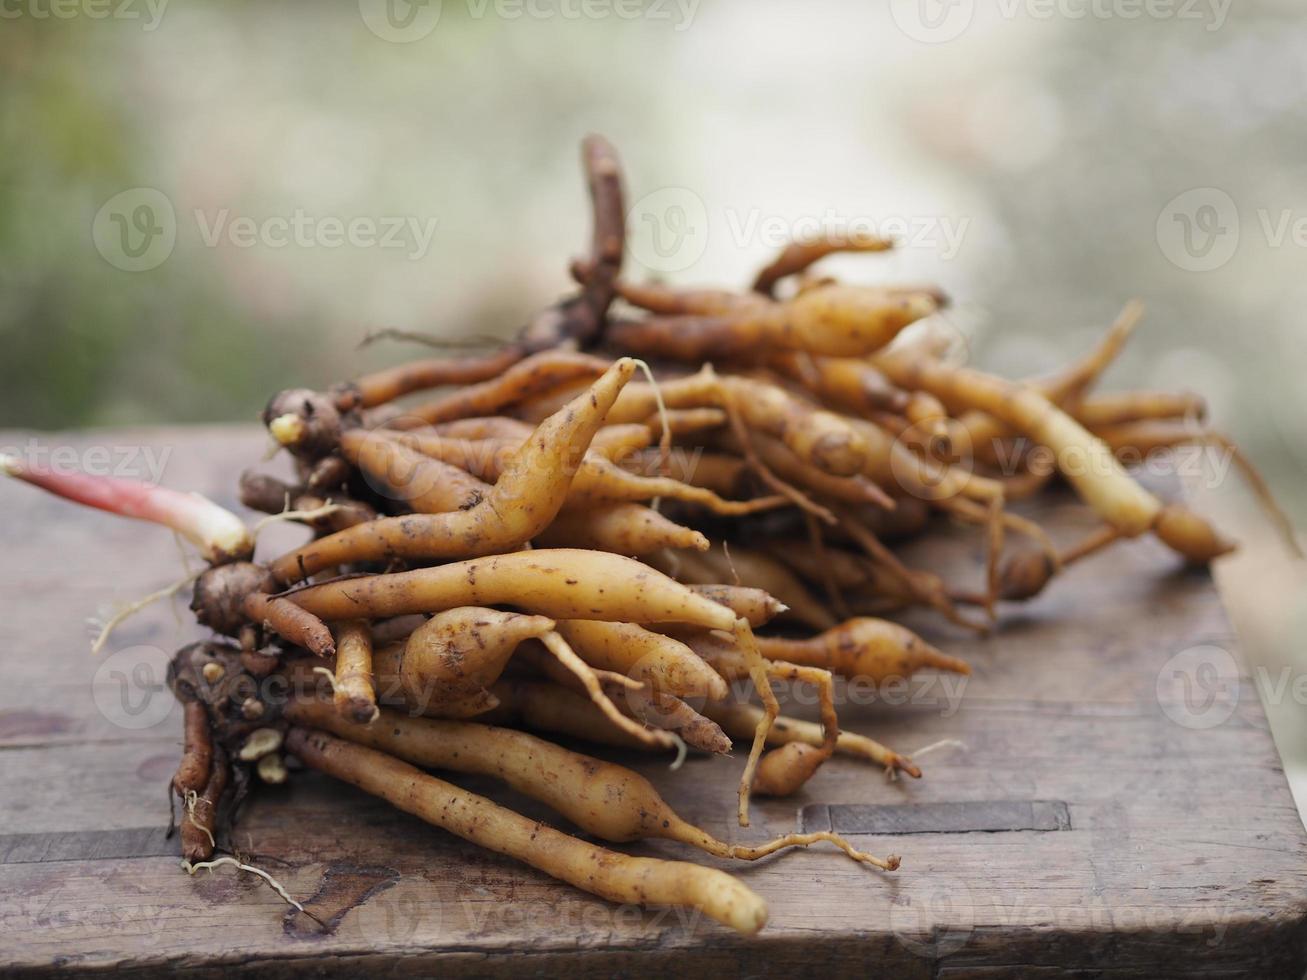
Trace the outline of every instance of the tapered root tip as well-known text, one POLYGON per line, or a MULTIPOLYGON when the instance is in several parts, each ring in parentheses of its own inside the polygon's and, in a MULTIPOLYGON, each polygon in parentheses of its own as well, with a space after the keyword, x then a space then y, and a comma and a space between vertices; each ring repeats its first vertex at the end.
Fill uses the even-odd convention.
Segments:
POLYGON ((1153 529, 1159 539, 1189 561, 1198 564, 1205 564, 1235 550, 1235 543, 1224 537, 1202 517, 1182 505, 1172 503, 1163 507, 1157 516, 1153 529))
MULTIPOLYGON (((894 770, 901 771, 913 778, 920 779, 922 776, 922 772, 919 767, 908 758, 900 755, 895 755, 890 766, 894 770)), ((892 859, 897 861, 897 858, 892 859)))
POLYGON ((964 660, 945 654, 933 647, 928 647, 924 650, 922 662, 924 666, 964 675, 971 675, 971 666, 964 660))
POLYGON ((8 454, 0 454, 0 469, 5 475, 16 478, 21 476, 22 472, 22 468, 21 461, 15 456, 8 454))

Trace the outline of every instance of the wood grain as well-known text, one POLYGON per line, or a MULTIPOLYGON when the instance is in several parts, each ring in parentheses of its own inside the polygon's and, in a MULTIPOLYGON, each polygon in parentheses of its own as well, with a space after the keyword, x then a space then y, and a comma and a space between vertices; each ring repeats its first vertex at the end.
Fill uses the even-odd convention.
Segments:
MULTIPOLYGON (((748 942, 687 913, 614 907, 451 837, 344 787, 307 774, 256 798, 238 829, 237 844, 335 928, 324 935, 255 878, 226 869, 189 877, 154 843, 167 818, 165 786, 180 750, 180 718, 162 687, 161 664, 175 647, 198 634, 188 616, 159 607, 127 623, 98 661, 91 656, 86 618, 108 603, 142 596, 181 575, 177 547, 167 533, 68 506, 23 486, 0 483, 0 587, 5 597, 0 646, 0 974, 116 970, 127 976, 275 975, 480 976, 502 972, 651 976, 689 968, 697 973, 925 977, 1041 976, 1069 967, 1122 978, 1191 974, 1301 976, 1307 955, 1307 844, 1256 694, 1209 577, 1183 569, 1155 542, 1135 541, 1079 566, 1033 604, 1006 609, 1001 632, 979 641, 918 616, 911 623, 976 669, 969 679, 929 677, 891 688, 842 687, 842 722, 907 752, 952 739, 922 757, 923 780, 894 780, 849 759, 831 763, 793 800, 755 801, 755 826, 743 831, 731 822, 740 759, 693 758, 675 774, 661 760, 633 759, 681 813, 729 841, 756 841, 794 828, 801 806, 1046 801, 1065 802, 1070 830, 856 835, 858 847, 902 855, 902 870, 884 876, 820 848, 731 869, 769 900, 771 923, 748 942)), ((264 437, 252 427, 83 433, 40 440, 124 457, 144 447, 168 454, 162 480, 173 487, 198 488, 234 507, 235 473, 263 453, 264 437)), ((914 545, 914 558, 962 581, 979 566, 981 544, 961 530, 914 545)), ((1039 517, 1067 539, 1089 527, 1082 510, 1059 498, 1039 504, 1039 517)), ((540 817, 547 814, 479 779, 459 781, 540 817)), ((264 555, 297 541, 303 532, 282 526, 267 533, 264 555)), ((674 844, 630 847, 634 853, 697 859, 674 844)), ((0 446, 27 447, 26 433, 1 433, 0 446)))

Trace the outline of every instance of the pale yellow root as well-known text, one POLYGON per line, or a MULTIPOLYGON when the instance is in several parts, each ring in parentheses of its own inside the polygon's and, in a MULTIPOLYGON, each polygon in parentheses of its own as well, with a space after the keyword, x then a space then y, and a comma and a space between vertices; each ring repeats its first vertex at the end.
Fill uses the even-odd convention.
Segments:
MULTIPOLYGON (((867 759, 891 770, 900 770, 918 779, 922 773, 910 759, 867 737, 842 730, 837 738, 836 753, 867 759)), ((711 703, 704 706, 704 713, 718 723, 733 738, 749 738, 766 716, 762 709, 752 704, 738 703, 711 703)), ((819 747, 825 736, 819 724, 779 715, 769 727, 768 744, 781 745, 796 741, 819 747)))
POLYGON ((325 731, 422 767, 489 776, 500 779, 525 796, 541 801, 587 833, 617 843, 657 837, 689 844, 716 856, 755 860, 787 847, 827 841, 842 849, 852 858, 887 870, 897 866, 897 858, 879 859, 855 850, 835 835, 825 833, 787 835, 756 846, 724 844, 678 816, 646 778, 622 766, 577 753, 524 732, 481 724, 409 718, 391 711, 383 711, 382 723, 363 730, 337 717, 321 702, 298 700, 287 706, 287 717, 294 723, 325 731))
POLYGON ((286 745, 305 765, 343 780, 429 822, 482 847, 515 858, 586 891, 615 902, 692 907, 748 936, 756 933, 766 921, 766 903, 744 885, 720 871, 686 863, 625 856, 585 843, 438 779, 385 754, 345 742, 323 733, 292 727, 286 745))
POLYGON ((363 724, 374 720, 378 711, 372 673, 372 640, 367 623, 363 621, 347 621, 338 625, 336 631, 335 707, 343 715, 363 724))
POLYGON ((623 714, 604 692, 594 671, 577 655, 557 632, 551 631, 538 637, 545 647, 583 686, 587 695, 613 726, 640 740, 657 747, 671 747, 671 743, 662 732, 651 730, 623 714))

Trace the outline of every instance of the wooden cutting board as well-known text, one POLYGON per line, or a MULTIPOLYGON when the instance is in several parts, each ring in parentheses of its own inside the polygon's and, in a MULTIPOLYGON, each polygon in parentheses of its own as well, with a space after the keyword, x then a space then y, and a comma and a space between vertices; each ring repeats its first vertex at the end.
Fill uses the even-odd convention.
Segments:
MULTIPOLYGON (((163 686, 162 666, 173 649, 198 635, 187 614, 158 607, 124 625, 100 659, 90 655, 87 618, 110 602, 135 599, 179 577, 180 555, 167 533, 66 505, 24 486, 0 482, 0 670, 0 974, 116 969, 130 976, 234 974, 470 977, 525 971, 576 976, 781 973, 828 976, 1031 976, 1071 967, 1120 977, 1183 974, 1301 976, 1307 959, 1307 844, 1259 701, 1210 577, 1183 569, 1154 541, 1135 541, 1078 566, 1035 603, 1005 609, 1000 632, 980 641, 922 616, 910 624, 975 667, 971 678, 919 677, 905 685, 844 690, 841 722, 908 753, 947 740, 920 758, 924 779, 890 781, 875 768, 844 758, 827 765, 796 800, 754 801, 754 827, 733 826, 734 790, 742 760, 693 757, 676 773, 661 759, 619 757, 648 774, 680 813, 727 840, 758 841, 801 825, 837 829, 871 852, 901 854, 901 871, 879 874, 822 847, 730 869, 769 901, 770 924, 749 941, 685 912, 615 907, 427 826, 349 788, 309 774, 258 796, 236 831, 237 846, 331 924, 326 934, 257 879, 228 869, 189 877, 180 870, 176 842, 165 840, 166 785, 180 749, 180 715, 163 686)), ((92 432, 42 441, 77 446, 79 458, 135 474, 162 460, 167 485, 201 490, 234 507, 235 473, 262 454, 265 438, 251 427, 92 432)), ((960 581, 975 578, 982 548, 974 533, 958 530, 913 545, 911 558, 960 581)), ((1056 496, 1034 513, 1061 539, 1085 531, 1090 519, 1069 497, 1056 496)), ((460 782, 539 817, 547 813, 478 779, 460 782)), ((660 843, 629 848, 632 853, 698 859, 684 847, 660 843)), ((282 527, 268 533, 269 552, 303 532, 282 527)), ((6 433, 0 445, 26 447, 27 434, 6 433)))

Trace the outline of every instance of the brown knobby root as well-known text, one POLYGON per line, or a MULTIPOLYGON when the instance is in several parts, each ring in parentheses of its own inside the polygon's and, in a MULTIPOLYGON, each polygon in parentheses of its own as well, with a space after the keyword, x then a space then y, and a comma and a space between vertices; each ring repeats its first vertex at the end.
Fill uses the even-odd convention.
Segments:
POLYGON ((243 599, 242 608, 249 620, 274 632, 293 645, 303 647, 320 656, 332 656, 336 651, 335 642, 329 630, 321 620, 287 599, 262 592, 252 592, 243 599))
POLYGON ((614 902, 691 907, 747 936, 756 933, 766 921, 765 902, 740 882, 722 872, 692 864, 626 856, 583 842, 427 774, 390 756, 307 728, 293 727, 288 737, 288 747, 305 765, 349 783, 470 842, 524 862, 560 880, 614 902))
POLYGON ((525 350, 511 345, 480 357, 448 359, 435 358, 416 361, 376 372, 340 386, 333 391, 333 402, 338 411, 373 408, 414 392, 443 386, 476 384, 498 376, 524 356, 525 350))
POLYGON ((390 423, 393 427, 406 429, 422 425, 429 425, 466 417, 493 415, 508 406, 571 381, 580 380, 590 381, 611 369, 609 361, 589 355, 563 350, 544 350, 518 362, 490 380, 461 388, 435 401, 412 407, 390 423))
POLYGON ((186 794, 184 812, 179 828, 183 858, 191 862, 209 860, 215 849, 218 808, 227 789, 230 776, 227 754, 221 745, 214 745, 209 773, 203 789, 198 792, 190 791, 186 794))
POLYGON ((852 619, 816 636, 800 639, 758 636, 759 651, 769 659, 822 668, 847 678, 866 678, 878 682, 893 678, 906 678, 924 667, 966 675, 971 671, 965 661, 946 655, 903 626, 881 619, 863 617, 852 619))
POLYGON ((207 711, 203 704, 198 701, 186 701, 183 707, 183 754, 171 786, 184 801, 190 793, 198 793, 203 790, 210 777, 213 758, 213 744, 207 711))
POLYGON ((574 547, 605 551, 633 557, 653 554, 668 549, 688 549, 705 552, 711 544, 701 532, 674 522, 650 507, 633 501, 593 506, 565 506, 554 520, 532 540, 540 547, 574 547))
POLYGON ((463 605, 512 605, 555 619, 587 618, 639 623, 680 622, 730 630, 736 617, 732 610, 636 561, 612 554, 571 549, 536 549, 381 575, 353 577, 310 586, 285 594, 287 599, 325 620, 386 617, 448 609, 463 605))
POLYGON ((287 389, 273 396, 263 412, 263 420, 274 440, 298 458, 314 461, 335 451, 341 432, 341 416, 332 397, 306 389, 287 389))
POLYGON ((783 249, 772 262, 759 271, 752 285, 753 291, 769 297, 774 294, 777 283, 785 278, 803 273, 819 260, 829 255, 840 252, 878 252, 894 248, 894 241, 870 234, 853 232, 831 232, 811 241, 792 242, 783 249))
POLYGON ((520 546, 549 524, 561 508, 570 490, 576 460, 585 450, 616 396, 635 370, 634 361, 625 358, 618 361, 585 393, 545 421, 514 455, 511 463, 485 497, 473 507, 458 512, 385 518, 322 538, 273 561, 269 567, 279 582, 298 582, 324 569, 348 563, 395 558, 458 558, 510 550, 520 546))
POLYGON ((251 595, 257 593, 273 593, 276 589, 276 583, 267 569, 250 562, 238 562, 209 568, 196 579, 190 606, 199 624, 223 635, 235 636, 251 621, 245 610, 245 601, 251 595))
POLYGON ((696 362, 715 359, 748 360, 781 349, 842 356, 863 356, 886 345, 906 326, 936 311, 936 299, 927 293, 908 293, 876 287, 829 284, 813 288, 784 301, 763 300, 723 305, 717 292, 706 293, 698 303, 694 294, 685 294, 684 313, 609 323, 604 340, 613 349, 637 354, 696 362))
POLYGON ((336 629, 337 656, 334 674, 335 680, 335 706, 342 716, 364 724, 374 720, 378 711, 373 679, 373 643, 368 624, 363 620, 341 622, 336 629))
POLYGON ((999 588, 1000 598, 1013 601, 1029 599, 1038 594, 1058 572, 1072 564, 1101 550, 1122 537, 1121 531, 1110 524, 1103 524, 1070 547, 1051 556, 1045 551, 1028 551, 1015 553, 1001 570, 999 588))
POLYGON ((355 429, 343 432, 339 448, 346 459, 359 468, 374 488, 390 498, 402 500, 417 513, 435 514, 468 509, 479 503, 489 491, 489 487, 477 477, 455 465, 430 457, 407 445, 404 439, 383 429, 368 431, 355 429))
MULTIPOLYGON (((277 520, 291 520, 306 524, 317 531, 332 532, 377 519, 377 513, 370 505, 347 497, 334 489, 326 497, 318 493, 326 487, 311 491, 291 485, 265 474, 247 470, 240 475, 239 494, 242 505, 267 514, 277 520)), ((256 524, 253 530, 254 536, 271 521, 264 519, 256 524)), ((339 457, 327 457, 318 462, 342 461, 339 457)))
MULTIPOLYGON (((921 772, 910 759, 863 735, 841 730, 836 743, 836 753, 867 759, 890 770, 902 771, 915 778, 920 778, 921 772)), ((707 703, 703 710, 706 715, 719 723, 728 734, 736 739, 750 737, 764 716, 763 710, 752 703, 707 703)), ((777 745, 799 742, 814 746, 821 746, 825 736, 820 724, 778 715, 768 731, 768 744, 777 745)))
POLYGON ((683 697, 705 697, 715 700, 726 698, 728 691, 723 680, 686 645, 668 635, 651 631, 632 623, 559 619, 555 629, 587 664, 597 668, 616 672, 648 684, 653 690, 683 697))
POLYGON ((339 718, 322 702, 293 700, 285 714, 295 724, 319 729, 422 767, 500 778, 520 794, 544 803, 586 833, 617 844, 651 838, 682 842, 718 857, 755 860, 785 848, 825 841, 839 847, 855 860, 890 870, 898 864, 894 857, 881 860, 854 850, 836 836, 827 833, 786 835, 756 846, 725 844, 678 816, 646 778, 624 767, 572 751, 523 732, 484 724, 408 718, 387 710, 382 712, 382 723, 363 729, 339 718))

